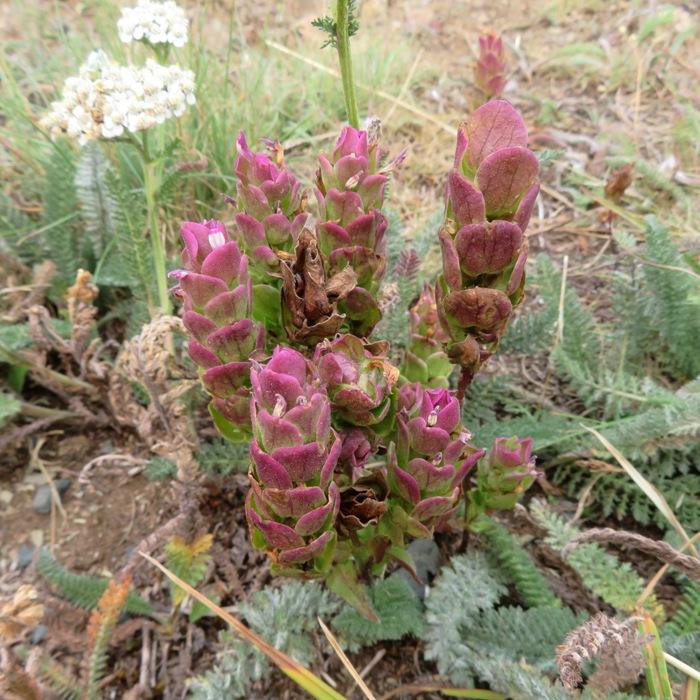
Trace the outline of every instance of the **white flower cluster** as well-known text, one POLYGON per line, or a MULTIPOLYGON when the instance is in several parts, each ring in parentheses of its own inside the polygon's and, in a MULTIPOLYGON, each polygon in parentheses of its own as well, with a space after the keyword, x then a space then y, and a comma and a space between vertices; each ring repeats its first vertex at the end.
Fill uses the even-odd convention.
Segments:
POLYGON ((143 68, 117 65, 111 62, 102 51, 93 51, 80 69, 78 76, 69 78, 65 83, 62 101, 53 103, 51 112, 39 122, 54 137, 64 133, 70 138, 76 138, 81 145, 92 139, 120 137, 125 131, 136 132, 151 128, 173 116, 180 117, 188 104, 195 104, 195 79, 193 71, 181 69, 175 65, 163 66, 149 59, 143 68))
POLYGON ((184 46, 188 39, 188 20, 184 10, 176 5, 172 0, 164 2, 155 2, 151 0, 138 0, 137 7, 124 8, 117 25, 119 35, 122 42, 127 43, 134 41, 147 41, 152 44, 168 43, 178 47, 184 46))

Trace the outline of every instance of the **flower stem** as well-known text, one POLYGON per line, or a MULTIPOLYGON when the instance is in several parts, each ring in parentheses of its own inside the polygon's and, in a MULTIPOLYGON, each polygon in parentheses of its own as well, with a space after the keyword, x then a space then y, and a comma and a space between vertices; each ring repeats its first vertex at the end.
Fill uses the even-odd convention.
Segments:
POLYGON ((359 121, 350 47, 350 39, 349 4, 348 0, 337 0, 336 23, 336 42, 348 118, 350 126, 359 129, 359 121))
POLYGON ((152 159, 148 145, 147 131, 143 131, 144 180, 148 217, 148 222, 154 261, 154 271, 157 281, 159 307, 163 314, 169 314, 172 310, 167 287, 167 273, 163 245, 160 232, 156 200, 156 193, 158 185, 159 176, 157 159, 152 159))

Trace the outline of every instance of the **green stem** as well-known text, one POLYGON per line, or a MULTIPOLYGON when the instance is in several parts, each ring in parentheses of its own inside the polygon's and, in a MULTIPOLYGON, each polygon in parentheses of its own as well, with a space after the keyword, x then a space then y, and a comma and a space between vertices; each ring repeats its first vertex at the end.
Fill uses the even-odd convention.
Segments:
POLYGON ((89 383, 73 377, 68 376, 54 370, 44 367, 40 368, 28 358, 21 353, 10 349, 5 345, 0 343, 0 348, 2 355, 4 361, 16 367, 22 367, 27 369, 30 373, 34 372, 37 380, 40 384, 42 375, 64 386, 90 392, 94 392, 94 386, 89 383))
POLYGON ((354 128, 359 129, 359 121, 350 47, 349 24, 349 5, 348 0, 337 0, 336 23, 336 41, 343 87, 349 124, 354 128))
POLYGON ((22 416, 39 419, 46 418, 67 419, 80 417, 81 414, 78 413, 45 407, 23 402, 21 409, 22 416))
POLYGON ((158 220, 158 213, 156 201, 156 195, 159 177, 157 159, 152 159, 148 145, 147 129, 143 134, 144 184, 147 204, 148 222, 154 259, 155 274, 157 280, 158 296, 160 309, 163 314, 168 314, 172 311, 167 284, 167 272, 165 262, 164 250, 158 220))

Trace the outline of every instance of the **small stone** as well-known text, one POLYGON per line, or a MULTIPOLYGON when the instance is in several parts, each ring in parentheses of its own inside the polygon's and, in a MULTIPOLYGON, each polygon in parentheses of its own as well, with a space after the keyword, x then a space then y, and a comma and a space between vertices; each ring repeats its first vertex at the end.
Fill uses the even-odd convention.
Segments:
POLYGON ((0 502, 4 503, 5 504, 9 504, 13 499, 13 494, 11 491, 7 490, 4 490, 0 491, 0 502))
POLYGON ((43 530, 37 529, 30 532, 30 540, 34 546, 34 547, 39 548, 43 545, 44 539, 44 534, 43 530))
MULTIPOLYGON (((51 513, 52 494, 51 488, 49 484, 43 484, 36 489, 32 507, 35 513, 42 514, 47 514, 51 513)), ((61 498, 67 491, 71 485, 71 479, 67 478, 62 478, 55 482, 55 488, 61 498)))
POLYGON ((26 568, 32 561, 35 550, 34 547, 20 546, 18 550, 17 558, 16 562, 17 566, 20 571, 26 568))
POLYGON ((424 599, 426 595, 427 587, 432 578, 439 570, 442 563, 442 555, 437 545, 434 540, 423 539, 419 539, 410 543, 406 550, 412 557, 415 564, 416 572, 423 585, 419 585, 406 569, 399 569, 394 575, 403 577, 413 589, 420 599, 424 599))
POLYGON ((40 644, 43 640, 45 636, 48 628, 44 625, 39 625, 34 631, 31 638, 31 643, 35 645, 40 644))

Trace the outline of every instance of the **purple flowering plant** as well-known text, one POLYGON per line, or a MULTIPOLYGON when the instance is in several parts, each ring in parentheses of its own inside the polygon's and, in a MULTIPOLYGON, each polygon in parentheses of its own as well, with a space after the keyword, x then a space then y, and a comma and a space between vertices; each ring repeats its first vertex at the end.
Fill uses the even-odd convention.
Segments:
POLYGON ((227 198, 234 211, 229 225, 214 220, 183 225, 182 269, 172 273, 190 336, 188 351, 211 398, 210 411, 219 430, 228 440, 250 443, 249 492, 245 508, 253 544, 269 555, 274 573, 298 578, 323 580, 370 618, 375 616, 359 585, 394 562, 413 572, 413 564, 405 548, 409 538, 428 537, 445 528, 467 526, 489 511, 512 508, 537 475, 530 440, 502 437, 488 451, 461 421, 461 399, 470 381, 494 351, 524 291, 527 244, 524 235, 537 194, 537 159, 527 146, 527 130, 519 113, 506 101, 492 101, 475 111, 457 131, 455 165, 447 176, 444 222, 436 234, 442 254, 442 271, 433 283, 427 283, 408 316, 409 340, 398 366, 392 363, 390 340, 373 336, 381 316, 380 291, 387 264, 387 218, 382 212, 388 180, 406 156, 404 151, 391 161, 379 144, 381 132, 376 121, 361 129, 346 125, 330 153, 321 153, 313 189, 304 187, 285 162, 282 144, 265 140, 261 151, 253 151, 241 132, 237 142, 237 196, 227 198), (449 388, 455 365, 461 370, 458 390, 449 388), (309 193, 314 193, 316 216, 311 214, 309 193))

